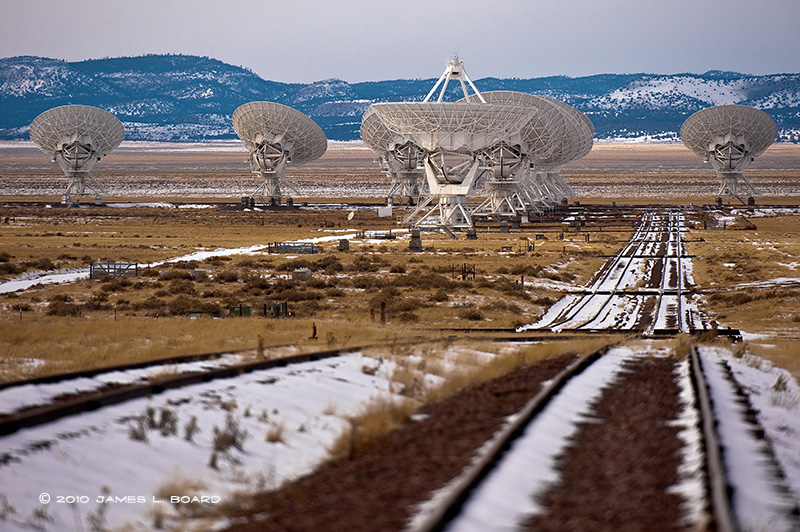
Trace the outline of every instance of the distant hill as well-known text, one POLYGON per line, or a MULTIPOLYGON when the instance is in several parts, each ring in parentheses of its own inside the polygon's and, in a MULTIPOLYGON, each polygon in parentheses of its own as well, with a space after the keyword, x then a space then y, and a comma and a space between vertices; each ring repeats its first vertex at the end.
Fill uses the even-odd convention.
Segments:
MULTIPOLYGON (((437 78, 349 83, 335 78, 307 84, 292 84, 266 80, 247 69, 206 57, 179 55, 148 55, 72 62, 29 56, 0 59, 0 139, 27 138, 31 121, 41 112, 56 106, 70 104, 94 105, 108 110, 123 120, 128 140, 194 141, 236 138, 230 116, 239 105, 254 100, 275 101, 295 108, 312 117, 332 140, 358 140, 361 116, 373 102, 422 100, 437 78)), ((779 128, 779 140, 800 142, 800 73, 753 76, 731 72, 711 71, 704 74, 608 74, 575 78, 560 76, 526 79, 485 78, 474 81, 480 91, 511 90, 557 97, 587 114, 594 124, 597 139, 677 140, 680 126, 691 113, 713 105, 735 103, 761 108, 775 119, 779 128)), ((459 97, 457 90, 448 92, 451 99, 459 97)))

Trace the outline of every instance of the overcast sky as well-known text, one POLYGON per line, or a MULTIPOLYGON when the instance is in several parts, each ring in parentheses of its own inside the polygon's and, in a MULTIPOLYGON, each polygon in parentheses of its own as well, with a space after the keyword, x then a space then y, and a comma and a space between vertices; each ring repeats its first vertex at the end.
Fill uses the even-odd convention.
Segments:
POLYGON ((556 75, 581 76, 602 73, 700 73, 710 70, 729 70, 754 74, 800 72, 800 0, 318 0, 5 0, 0 11, 0 57, 34 55, 68 60, 141 55, 151 53, 176 53, 207 56, 251 69, 264 78, 284 82, 309 82, 336 77, 351 82, 404 78, 438 78, 450 56, 458 53, 473 80, 491 76, 527 78, 556 75))

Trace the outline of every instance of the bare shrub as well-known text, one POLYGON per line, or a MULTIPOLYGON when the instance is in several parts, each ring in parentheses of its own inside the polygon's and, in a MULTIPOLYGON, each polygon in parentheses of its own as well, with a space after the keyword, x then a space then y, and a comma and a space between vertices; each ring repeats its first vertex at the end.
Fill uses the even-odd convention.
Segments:
POLYGON ((192 281, 184 279, 176 279, 171 282, 168 288, 168 292, 173 295, 180 294, 195 294, 195 289, 194 284, 192 281))
POLYGON ((100 289, 105 292, 111 292, 124 291, 128 287, 130 287, 133 283, 129 278, 125 277, 114 278, 107 276, 102 280, 102 283, 100 289))
POLYGON ((283 438, 285 429, 285 422, 280 423, 269 428, 265 437, 265 441, 272 443, 285 443, 283 438))
POLYGON ((9 262, 2 262, 0 265, 0 274, 4 274, 11 275, 24 272, 27 268, 21 264, 16 264, 9 262))
POLYGON ((368 256, 360 255, 355 257, 355 258, 349 269, 356 272, 377 272, 380 268, 380 262, 378 261, 373 262, 373 260, 368 256))
POLYGON ((147 443, 149 440, 149 424, 145 416, 139 416, 129 426, 129 437, 131 440, 140 441, 147 443))
POLYGON ((338 272, 344 271, 344 267, 339 259, 333 255, 328 255, 317 260, 314 264, 314 270, 319 271, 323 271, 328 274, 332 274, 338 272))
POLYGON ((416 407, 414 402, 407 400, 400 400, 382 399, 371 402, 362 413, 350 420, 350 427, 337 438, 329 449, 331 459, 348 458, 352 460, 366 454, 383 443, 391 430, 408 422, 416 407))
POLYGON ((401 322, 408 323, 414 323, 419 321, 420 317, 415 313, 408 311, 397 314, 396 319, 401 322))
POLYGON ((450 295, 447 291, 443 290, 439 290, 429 296, 428 299, 433 302, 444 302, 450 300, 450 295))
POLYGON ((238 282, 240 277, 238 272, 233 270, 225 270, 216 275, 216 280, 222 283, 231 283, 238 282))
POLYGON ((275 267, 275 271, 293 271, 297 269, 305 268, 312 269, 316 269, 314 265, 305 259, 292 259, 285 262, 275 267))
POLYGON ((220 315, 221 311, 219 305, 211 302, 198 300, 184 295, 179 295, 167 304, 167 308, 168 312, 173 315, 184 315, 190 312, 207 313, 215 315, 220 315))
POLYGON ((53 316, 82 316, 82 311, 81 306, 64 300, 57 300, 55 301, 51 301, 48 306, 47 314, 53 316))
POLYGON ((458 317, 462 319, 473 321, 480 321, 486 319, 482 312, 481 313, 478 309, 468 308, 462 310, 458 313, 458 317))
POLYGON ((56 265, 48 258, 41 258, 33 264, 34 267, 41 270, 52 270, 56 269, 56 265))
POLYGON ((192 416, 189 421, 184 428, 184 439, 193 443, 194 437, 201 430, 198 425, 198 421, 197 416, 192 416))
POLYGON ((244 443, 250 436, 248 431, 240 426, 240 422, 233 412, 228 411, 226 415, 226 421, 225 426, 222 430, 214 426, 214 439, 213 443, 215 451, 227 451, 232 447, 242 451, 244 443))
POLYGON ((192 275, 190 271, 172 269, 160 273, 160 278, 164 280, 185 280, 189 281, 192 280, 192 275))

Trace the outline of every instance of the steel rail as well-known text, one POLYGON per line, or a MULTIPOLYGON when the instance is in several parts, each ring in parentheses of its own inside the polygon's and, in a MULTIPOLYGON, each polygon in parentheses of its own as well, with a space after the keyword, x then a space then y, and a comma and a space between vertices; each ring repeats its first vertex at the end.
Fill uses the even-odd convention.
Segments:
POLYGON ((470 464, 454 484, 448 494, 439 505, 416 526, 405 532, 437 532, 443 530, 446 526, 458 513, 470 494, 496 465, 514 441, 522 435, 525 429, 532 421, 558 393, 568 381, 580 373, 595 361, 611 347, 607 346, 580 357, 560 372, 543 388, 515 415, 514 420, 497 434, 478 460, 470 464))
POLYGON ((649 236, 653 233, 663 238, 665 232, 664 225, 669 235, 669 230, 672 212, 668 212, 665 217, 666 221, 652 212, 644 215, 648 217, 643 220, 636 232, 625 248, 615 256, 602 281, 594 285, 598 287, 586 292, 590 297, 585 297, 578 301, 563 312, 567 317, 550 326, 551 329, 570 322, 596 295, 606 295, 610 296, 600 307, 592 317, 583 321, 575 330, 584 330, 588 331, 597 330, 588 326, 600 317, 605 309, 611 302, 614 296, 620 293, 628 295, 638 295, 618 288, 623 280, 625 275, 631 267, 634 257, 651 258, 659 256, 652 253, 643 254, 647 245, 655 243, 649 236), (628 259, 617 281, 611 290, 599 290, 608 277, 616 268, 622 258, 628 259), (626 251, 635 245, 635 251, 629 256, 626 251))
MULTIPOLYGON (((79 378, 90 378, 106 373, 119 372, 161 365, 170 365, 193 362, 197 362, 216 359, 229 354, 235 354, 258 350, 253 347, 197 354, 180 355, 124 364, 120 364, 89 369, 48 375, 21 380, 0 383, 0 391, 10 388, 26 385, 49 384, 79 378)), ((291 346, 291 344, 265 347, 265 349, 272 349, 291 346)))
POLYGON ((664 303, 664 295, 677 295, 677 305, 676 328, 678 332, 684 331, 682 311, 682 297, 685 290, 683 284, 683 265, 682 260, 684 256, 683 252, 682 227, 680 220, 681 213, 669 212, 668 228, 667 253, 663 258, 662 272, 660 286, 657 293, 658 299, 656 305, 653 323, 649 329, 649 334, 656 334, 656 326, 662 313, 667 314, 666 309, 662 310, 662 306, 664 303), (670 258, 676 259, 677 280, 677 286, 673 287, 669 286, 669 278, 670 258), (673 233, 677 235, 675 254, 671 256, 669 252, 669 247, 672 242, 673 233))
MULTIPOLYGON (((563 310, 553 323, 546 328, 552 330, 571 321, 596 295, 608 292, 610 296, 614 295, 619 284, 630 266, 632 259, 643 246, 650 241, 646 239, 647 234, 651 232, 650 228, 653 224, 653 213, 645 213, 642 221, 629 242, 614 257, 601 272, 591 289, 587 290, 582 298, 563 310), (622 258, 629 258, 612 290, 599 290, 616 269, 622 258), (636 249, 630 254, 626 253, 632 248, 636 249)), ((609 296, 609 300, 604 303, 594 316, 584 321, 583 325, 589 324, 597 318, 611 299, 609 296)), ((580 329, 582 325, 574 329, 580 329)))
POLYGON ((693 385, 695 389, 698 406, 701 418, 701 426, 704 445, 711 509, 717 532, 739 532, 738 524, 734 516, 730 497, 731 489, 723 462, 721 445, 716 430, 716 423, 712 408, 710 395, 696 347, 693 344, 690 348, 690 372, 693 385))

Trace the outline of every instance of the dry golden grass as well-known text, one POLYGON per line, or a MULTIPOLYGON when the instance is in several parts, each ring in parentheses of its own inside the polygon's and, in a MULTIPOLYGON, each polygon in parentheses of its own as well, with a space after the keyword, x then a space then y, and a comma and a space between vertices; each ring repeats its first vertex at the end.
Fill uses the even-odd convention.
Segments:
POLYGON ((372 400, 361 413, 351 418, 350 428, 342 433, 329 448, 329 456, 331 460, 346 459, 352 459, 366 454, 382 442, 386 435, 394 429, 406 423, 419 406, 417 402, 406 399, 396 400, 388 399, 372 400))
POLYGON ((335 441, 329 449, 331 459, 353 458, 366 453, 381 443, 390 431, 408 422, 412 414, 424 404, 440 401, 469 386, 481 383, 506 374, 522 366, 551 357, 569 353, 586 354, 608 345, 609 341, 603 338, 591 338, 583 340, 556 342, 526 346, 502 346, 495 343, 465 341, 451 347, 444 346, 440 347, 430 346, 426 349, 410 348, 410 352, 390 352, 373 349, 365 352, 365 356, 391 360, 396 365, 391 378, 405 397, 399 400, 384 399, 371 401, 362 413, 351 418, 349 427, 335 441), (425 387, 423 379, 426 372, 441 376, 443 381, 432 387, 425 387), (413 353, 414 361, 408 360, 413 353))
POLYGON ((604 337, 596 337, 579 340, 563 341, 536 344, 511 351, 500 353, 489 360, 479 363, 459 365, 448 374, 440 385, 426 390, 424 402, 436 402, 448 397, 469 386, 481 383, 506 374, 524 365, 548 358, 570 353, 581 354, 587 354, 600 348, 609 345, 614 341, 604 337))
POLYGON ((267 432, 265 437, 265 441, 272 443, 280 442, 284 442, 285 421, 277 424, 270 427, 267 432))
MULTIPOLYGON (((311 320, 233 319, 188 319, 184 317, 154 318, 123 317, 116 320, 39 316, 20 322, 0 321, 0 349, 4 354, 0 381, 8 381, 42 375, 143 361, 178 355, 244 349, 252 349, 255 358, 259 335, 266 339, 265 347, 269 357, 269 347, 296 344, 300 351, 328 347, 308 339, 312 329, 311 320)), ((355 321, 341 322, 316 320, 315 324, 320 335, 333 334, 334 339, 332 347, 345 347, 385 338, 386 332, 355 321)))
POLYGON ((796 379, 800 380, 800 341, 794 339, 788 340, 771 338, 759 342, 750 340, 744 343, 744 348, 747 352, 768 360, 776 366, 784 369, 790 372, 796 379))
POLYGON ((694 278, 698 286, 706 291, 701 300, 701 309, 719 322, 721 327, 731 327, 756 336, 745 343, 748 351, 764 358, 796 375, 800 375, 798 357, 800 350, 800 285, 758 284, 772 279, 791 278, 800 279, 800 216, 784 216, 749 218, 756 228, 740 230, 691 230, 689 252, 697 256, 693 261, 694 278))

